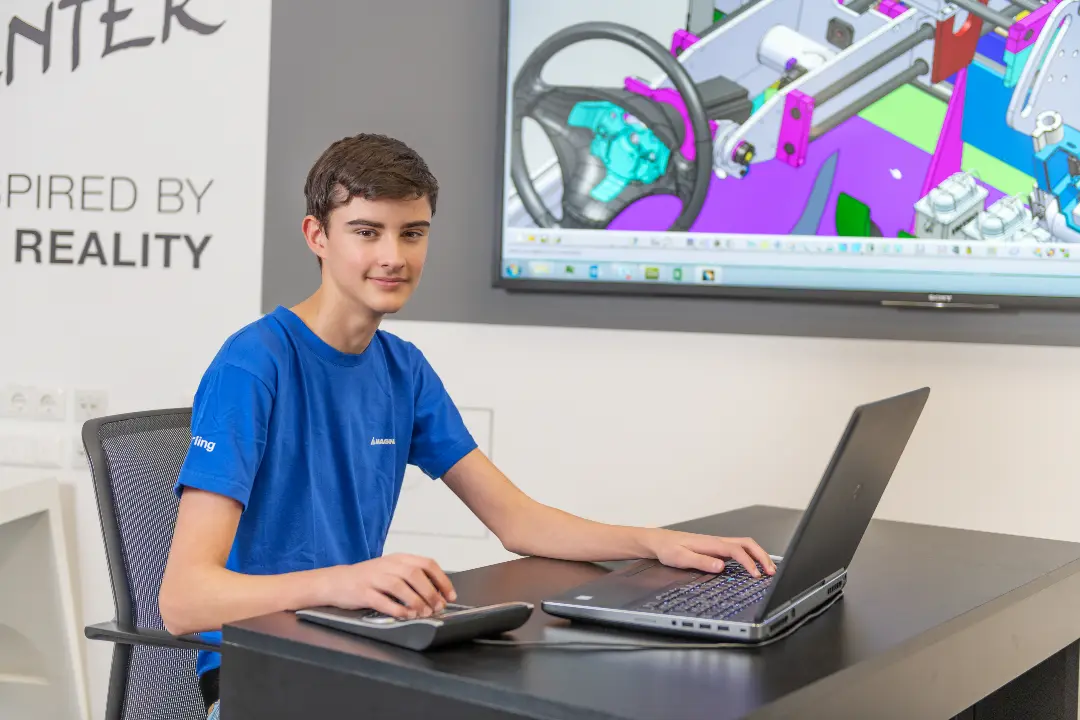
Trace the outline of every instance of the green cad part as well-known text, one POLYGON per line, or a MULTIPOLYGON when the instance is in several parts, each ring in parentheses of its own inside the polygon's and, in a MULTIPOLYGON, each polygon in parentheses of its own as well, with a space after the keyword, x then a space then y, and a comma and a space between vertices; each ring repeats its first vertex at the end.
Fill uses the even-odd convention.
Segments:
MULTIPOLYGON (((871 211, 868 205, 846 193, 840 191, 838 195, 835 213, 835 224, 838 237, 883 237, 881 229, 873 220, 871 211)), ((916 236, 904 230, 898 230, 897 238, 915 238, 916 236)))
POLYGON ((835 214, 835 223, 838 236, 847 237, 870 237, 872 224, 869 206, 846 193, 842 192, 838 195, 835 214))

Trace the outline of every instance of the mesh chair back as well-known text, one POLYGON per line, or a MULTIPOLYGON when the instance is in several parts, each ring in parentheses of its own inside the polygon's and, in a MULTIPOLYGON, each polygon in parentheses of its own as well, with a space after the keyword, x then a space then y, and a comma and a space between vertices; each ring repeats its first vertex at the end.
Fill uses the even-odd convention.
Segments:
MULTIPOLYGON (((91 467, 113 589, 117 626, 126 629, 165 630, 158 608, 158 594, 179 507, 173 489, 191 441, 190 427, 191 409, 187 408, 118 415, 91 421, 84 428, 84 442, 91 467)), ((119 644, 115 646, 106 720, 141 720, 145 718, 205 719, 206 715, 195 674, 196 650, 119 644)))

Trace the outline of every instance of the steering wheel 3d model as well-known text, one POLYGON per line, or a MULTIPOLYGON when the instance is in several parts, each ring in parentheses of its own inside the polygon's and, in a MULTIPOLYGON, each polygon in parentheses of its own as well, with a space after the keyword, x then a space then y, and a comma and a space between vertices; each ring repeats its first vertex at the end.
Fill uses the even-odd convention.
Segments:
POLYGON ((526 210, 539 227, 604 229, 630 204, 649 195, 674 195, 682 201, 682 210, 669 229, 673 231, 688 231, 705 203, 712 176, 712 132, 701 95, 686 70, 670 52, 650 36, 624 25, 606 22, 588 22, 566 28, 543 41, 526 60, 514 81, 511 145, 511 178, 526 210), (571 45, 594 39, 610 40, 632 47, 649 57, 667 74, 685 106, 693 141, 693 160, 679 151, 685 140, 687 123, 677 107, 622 88, 597 88, 548 85, 540 75, 553 56, 571 45), (524 118, 536 120, 551 142, 563 176, 562 219, 557 219, 545 205, 530 176, 524 156, 522 132, 524 118))

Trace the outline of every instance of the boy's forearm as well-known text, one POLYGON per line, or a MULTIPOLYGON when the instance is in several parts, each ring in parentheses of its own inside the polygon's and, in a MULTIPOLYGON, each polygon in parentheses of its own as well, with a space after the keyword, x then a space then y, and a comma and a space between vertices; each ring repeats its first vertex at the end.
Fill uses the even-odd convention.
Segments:
POLYGON ((757 578, 761 572, 776 573, 775 565, 762 547, 749 538, 731 538, 681 532, 658 528, 625 527, 589 521, 529 500, 517 502, 499 524, 497 533, 506 548, 519 554, 580 561, 655 559, 666 565, 709 573, 721 573, 728 560, 735 561, 757 578))
POLYGON ((513 553, 582 561, 620 560, 655 557, 654 548, 659 530, 611 525, 587 520, 538 502, 520 490, 478 449, 467 455, 444 474, 443 481, 495 534, 506 548, 513 553))
POLYGON ((651 537, 652 529, 612 525, 590 521, 539 503, 530 502, 516 520, 514 534, 503 542, 506 548, 518 554, 539 556, 578 561, 598 561, 635 559, 652 556, 651 537))
POLYGON ((331 568, 304 571, 275 575, 245 575, 216 566, 189 573, 186 577, 165 578, 160 597, 160 610, 167 629, 174 635, 184 635, 199 632, 218 630, 225 624, 260 615, 326 604, 331 568))

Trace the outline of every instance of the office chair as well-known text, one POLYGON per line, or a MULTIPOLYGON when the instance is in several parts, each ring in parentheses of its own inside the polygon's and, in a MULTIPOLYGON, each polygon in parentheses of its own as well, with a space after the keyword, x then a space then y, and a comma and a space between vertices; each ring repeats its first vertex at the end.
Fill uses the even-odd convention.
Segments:
POLYGON ((172 491, 191 441, 190 426, 191 408, 183 408, 124 414, 90 420, 83 425, 82 438, 92 474, 115 604, 115 621, 85 627, 86 638, 114 642, 105 720, 136 720, 158 718, 205 720, 206 714, 195 673, 197 649, 219 650, 195 636, 176 637, 166 631, 158 609, 158 595, 178 510, 178 500, 172 491))

